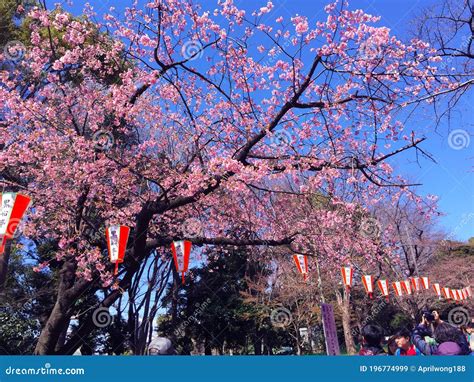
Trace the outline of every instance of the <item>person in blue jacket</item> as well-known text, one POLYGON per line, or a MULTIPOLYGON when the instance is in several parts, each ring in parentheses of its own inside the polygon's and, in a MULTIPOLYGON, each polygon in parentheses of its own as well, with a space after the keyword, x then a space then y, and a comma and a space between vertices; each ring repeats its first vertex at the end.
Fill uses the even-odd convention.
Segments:
POLYGON ((412 340, 417 349, 424 355, 466 355, 470 354, 469 346, 465 337, 459 329, 441 320, 437 311, 432 311, 433 322, 430 321, 427 314, 423 314, 420 324, 415 328, 412 334, 412 340), (425 341, 425 336, 433 337, 437 344, 430 344, 425 341), (433 324, 434 330, 431 329, 431 324, 433 324))
POLYGON ((394 354, 396 356, 412 356, 421 355, 421 351, 411 342, 411 334, 409 330, 405 328, 403 328, 396 333, 394 337, 397 345, 397 348, 394 354))

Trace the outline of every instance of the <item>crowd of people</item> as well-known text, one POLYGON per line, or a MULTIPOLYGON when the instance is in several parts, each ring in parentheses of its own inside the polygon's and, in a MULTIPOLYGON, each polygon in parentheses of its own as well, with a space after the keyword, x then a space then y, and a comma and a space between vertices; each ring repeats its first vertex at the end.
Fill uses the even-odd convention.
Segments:
POLYGON ((383 331, 378 325, 372 324, 368 324, 362 328, 361 335, 361 348, 358 354, 363 356, 376 355, 413 356, 420 355, 474 355, 474 323, 470 322, 462 327, 457 327, 441 319, 437 311, 426 311, 422 313, 420 322, 413 329, 403 328, 389 338, 385 338, 383 331))

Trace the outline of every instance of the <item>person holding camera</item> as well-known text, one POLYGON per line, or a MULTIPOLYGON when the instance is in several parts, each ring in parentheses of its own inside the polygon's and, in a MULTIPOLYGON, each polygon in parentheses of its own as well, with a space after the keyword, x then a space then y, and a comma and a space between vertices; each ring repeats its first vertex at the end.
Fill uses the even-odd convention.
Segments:
POLYGON ((469 346, 465 337, 461 331, 455 327, 441 320, 437 311, 430 312, 428 311, 424 311, 422 316, 420 324, 415 328, 412 334, 412 340, 417 349, 424 355, 466 355, 470 354, 469 346), (425 336, 433 337, 437 344, 430 344, 425 341, 425 336))

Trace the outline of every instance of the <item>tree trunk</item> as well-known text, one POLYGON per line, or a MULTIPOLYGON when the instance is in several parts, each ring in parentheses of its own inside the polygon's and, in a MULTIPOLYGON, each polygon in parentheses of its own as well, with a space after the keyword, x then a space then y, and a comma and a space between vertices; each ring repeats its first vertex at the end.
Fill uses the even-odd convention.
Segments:
POLYGON ((254 349, 254 354, 257 355, 261 355, 262 353, 262 339, 258 330, 257 329, 253 336, 252 341, 254 349))
POLYGON ((43 355, 54 354, 59 338, 70 318, 67 314, 67 302, 65 301, 57 300, 45 326, 42 330, 37 344, 34 353, 38 355, 43 355))
POLYGON ((34 353, 38 355, 55 354, 61 334, 66 330, 69 324, 72 313, 72 308, 77 298, 87 290, 91 283, 84 280, 74 284, 75 279, 76 265, 73 261, 66 261, 63 265, 60 272, 60 279, 58 287, 58 293, 55 304, 50 315, 47 320, 42 330, 35 349, 34 353))
POLYGON ((8 240, 5 246, 4 254, 0 254, 0 291, 1 293, 4 289, 5 284, 8 272, 8 265, 11 252, 12 244, 11 240, 8 240))
POLYGON ((342 297, 339 291, 336 292, 337 296, 337 300, 342 312, 342 320, 344 335, 347 354, 356 354, 356 349, 352 334, 351 326, 350 322, 351 322, 350 297, 350 292, 345 290, 342 297))
POLYGON ((55 352, 59 351, 62 346, 63 348, 66 338, 70 323, 70 319, 67 320, 69 321, 65 324, 63 329, 59 337, 55 347, 55 352))
POLYGON ((210 344, 210 342, 207 338, 205 341, 205 355, 212 355, 212 348, 210 344))

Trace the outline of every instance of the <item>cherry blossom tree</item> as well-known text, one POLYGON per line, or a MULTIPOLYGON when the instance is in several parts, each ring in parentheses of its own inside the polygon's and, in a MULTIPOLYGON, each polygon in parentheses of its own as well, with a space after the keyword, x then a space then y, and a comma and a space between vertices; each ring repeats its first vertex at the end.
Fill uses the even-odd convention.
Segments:
MULTIPOLYGON (((35 7, 28 14, 30 41, 19 58, 14 44, 3 52, 3 59, 16 62, 12 69, 2 71, 0 92, 3 114, 0 127, 0 171, 3 188, 26 192, 35 200, 23 233, 31 239, 56 243, 54 259, 62 264, 56 303, 35 347, 38 354, 53 353, 60 334, 68 324, 76 300, 83 294, 105 287, 107 292, 100 306, 109 308, 129 286, 149 256, 169 256, 168 246, 175 238, 188 238, 196 245, 241 246, 287 246, 301 251, 308 242, 304 232, 315 231, 313 218, 296 221, 277 197, 284 195, 307 197, 317 194, 329 196, 331 207, 319 212, 318 221, 333 235, 320 235, 315 241, 325 256, 320 260, 340 263, 350 256, 344 250, 354 245, 371 259, 377 245, 372 238, 359 235, 349 240, 354 228, 346 223, 379 200, 405 194, 423 203, 413 192, 409 183, 393 172, 389 160, 408 149, 423 153, 420 145, 426 138, 406 129, 405 118, 418 103, 455 90, 460 85, 436 74, 440 58, 428 44, 418 39, 405 43, 393 36, 388 28, 374 25, 380 19, 337 1, 325 7, 326 19, 312 24, 304 15, 287 18, 274 14, 272 2, 250 14, 236 7, 231 0, 219 1, 214 12, 205 11, 191 1, 155 0, 141 8, 133 4, 120 14, 111 9, 99 23, 90 5, 79 19, 59 8, 51 10, 35 7), (126 259, 115 279, 106 254, 104 227, 121 223, 132 228, 126 259), (238 237, 226 235, 230 231, 243 233, 238 237)), ((94 327, 91 314, 57 352, 70 355, 80 346, 82 337, 94 327)), ((48 266, 47 262, 38 265, 38 270, 48 266)))

